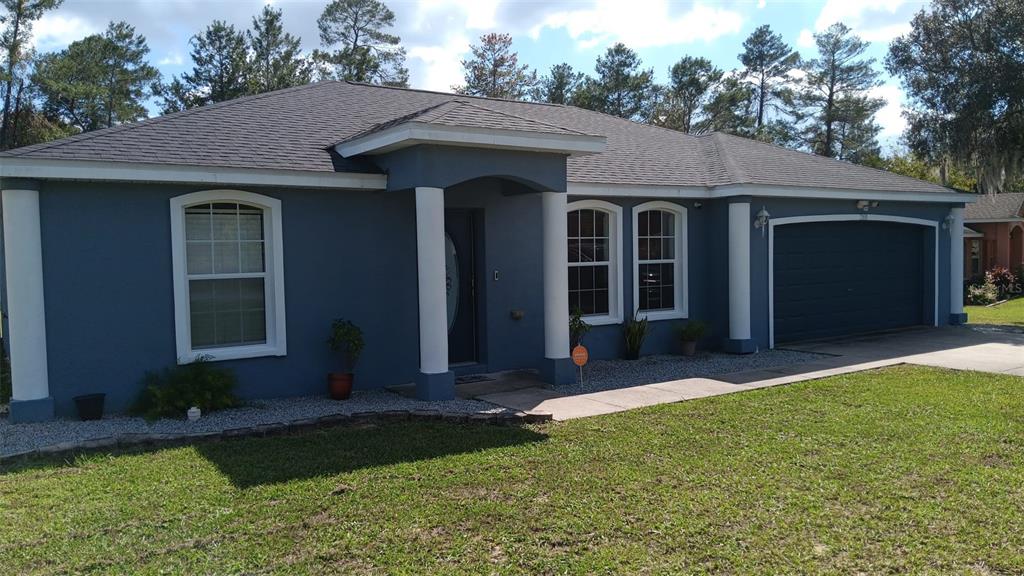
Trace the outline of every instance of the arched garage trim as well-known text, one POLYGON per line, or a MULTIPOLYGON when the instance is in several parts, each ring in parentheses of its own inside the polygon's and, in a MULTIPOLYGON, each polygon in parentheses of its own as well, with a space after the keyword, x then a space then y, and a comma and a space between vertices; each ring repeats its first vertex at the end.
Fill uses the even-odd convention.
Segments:
POLYGON ((934 285, 932 294, 933 302, 933 324, 938 327, 939 309, 939 253, 938 222, 919 218, 860 213, 861 214, 833 214, 777 218, 769 220, 768 241, 768 306, 769 348, 775 348, 774 303, 774 239, 775 227, 785 225, 805 223, 826 222, 863 221, 885 222, 924 226, 933 228, 934 234, 933 248, 934 252, 934 285))

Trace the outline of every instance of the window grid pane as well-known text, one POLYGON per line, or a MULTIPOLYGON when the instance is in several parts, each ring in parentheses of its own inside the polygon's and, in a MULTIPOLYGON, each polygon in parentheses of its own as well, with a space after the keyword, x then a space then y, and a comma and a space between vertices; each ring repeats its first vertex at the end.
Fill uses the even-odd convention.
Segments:
POLYGON ((610 293, 609 282, 612 251, 610 232, 610 215, 604 211, 592 209, 582 209, 568 212, 567 219, 569 278, 569 312, 573 313, 578 309, 585 315, 597 315, 608 314, 610 309, 610 293))
POLYGON ((641 311, 664 310, 673 310, 675 305, 676 227, 676 215, 666 210, 650 210, 639 213, 637 217, 637 251, 638 271, 637 284, 638 306, 641 311))
POLYGON ((263 209, 236 203, 212 203, 185 208, 186 268, 189 281, 190 336, 193 349, 263 344, 267 343, 265 234, 263 209))

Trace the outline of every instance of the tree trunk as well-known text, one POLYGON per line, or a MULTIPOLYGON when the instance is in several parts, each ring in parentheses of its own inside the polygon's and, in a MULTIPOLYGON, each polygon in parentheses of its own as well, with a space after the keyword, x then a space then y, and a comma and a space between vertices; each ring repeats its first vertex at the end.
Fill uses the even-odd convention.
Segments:
POLYGON ((6 81, 2 119, 0 122, 0 149, 7 149, 9 142, 11 98, 11 93, 13 88, 14 76, 14 69, 17 64, 18 49, 20 28, 21 10, 23 6, 23 2, 19 2, 18 6, 18 10, 11 15, 14 18, 10 43, 8 50, 8 77, 6 81))

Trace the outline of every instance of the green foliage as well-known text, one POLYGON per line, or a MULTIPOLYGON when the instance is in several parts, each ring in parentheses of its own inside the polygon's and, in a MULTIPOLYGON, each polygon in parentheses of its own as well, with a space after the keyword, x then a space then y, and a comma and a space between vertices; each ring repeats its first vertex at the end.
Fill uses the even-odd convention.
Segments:
POLYGON ((874 122, 874 115, 884 104, 883 100, 869 96, 870 90, 880 85, 879 72, 874 69, 874 59, 862 57, 869 46, 843 24, 837 23, 815 36, 819 57, 803 62, 802 69, 805 75, 795 101, 794 115, 799 126, 799 139, 815 154, 856 162, 878 155, 879 147, 876 137, 881 128, 874 122))
POLYGON ((33 88, 28 80, 35 53, 32 47, 32 29, 35 22, 47 12, 60 6, 63 0, 0 0, 0 6, 6 11, 0 18, 0 22, 5 25, 0 35, 0 49, 3 53, 4 64, 0 72, 0 89, 3 93, 2 117, 0 117, 0 149, 6 149, 45 140, 35 137, 23 123, 26 117, 32 118, 30 98, 33 88))
POLYGON ((301 40, 283 30, 281 10, 265 5, 261 13, 252 19, 252 29, 245 32, 250 53, 250 66, 248 82, 250 93, 257 94, 309 83, 312 76, 312 69, 309 62, 302 57, 301 40))
POLYGON ((755 29, 743 44, 744 51, 737 56, 744 67, 742 74, 743 78, 754 83, 756 89, 755 98, 756 104, 755 133, 760 133, 766 125, 766 115, 774 100, 786 102, 791 98, 786 87, 787 75, 800 63, 800 56, 785 43, 780 34, 773 33, 768 25, 762 25, 755 29))
POLYGON ((632 120, 649 121, 654 117, 655 87, 653 80, 653 70, 641 68, 642 62, 636 52, 621 43, 617 43, 607 49, 604 55, 598 57, 595 69, 598 78, 587 78, 575 94, 572 103, 577 106, 632 120))
POLYGON ((151 419, 156 419, 161 417, 182 418, 190 407, 195 406, 206 412, 234 407, 240 403, 234 393, 238 381, 231 370, 215 366, 205 357, 201 357, 192 363, 166 368, 160 372, 146 372, 142 382, 143 388, 130 412, 151 419))
POLYGON ((664 94, 659 101, 654 115, 656 124, 685 132, 693 132, 695 117, 706 102, 713 87, 717 85, 723 75, 723 71, 715 66, 707 58, 684 56, 669 69, 670 83, 664 90, 664 94))
POLYGON ((706 332, 707 326, 705 322, 698 320, 691 320, 677 330, 680 340, 687 342, 697 342, 704 334, 706 332))
POLYGON ((400 45, 400 37, 386 32, 395 26, 395 15, 385 4, 377 0, 333 0, 325 8, 318 20, 322 48, 337 48, 333 51, 316 51, 313 58, 329 70, 329 75, 339 79, 393 86, 408 86, 409 73, 405 65, 406 51, 400 45))
POLYGON ((966 299, 968 304, 977 305, 987 305, 995 303, 999 297, 999 289, 992 283, 988 281, 983 281, 979 283, 969 285, 967 290, 966 299))
POLYGON ((5 349, 0 345, 0 405, 9 404, 12 394, 11 366, 5 349))
POLYGON ((139 120, 147 116, 145 101, 151 97, 160 77, 159 71, 145 61, 149 51, 145 37, 136 33, 134 27, 124 22, 111 22, 104 34, 94 34, 72 43, 63 50, 39 57, 32 80, 39 90, 43 104, 42 109, 46 116, 83 132, 139 120))
POLYGON ((531 100, 556 104, 569 104, 572 100, 575 93, 585 80, 585 75, 574 70, 572 66, 566 63, 560 63, 552 66, 548 75, 541 78, 531 92, 531 100))
POLYGON ((649 327, 647 318, 639 319, 639 310, 637 310, 632 318, 627 318, 623 325, 623 333, 626 349, 626 355, 628 359, 635 359, 639 357, 642 346, 648 334, 649 327))
POLYGON ((216 20, 203 31, 190 39, 191 55, 194 65, 192 71, 183 75, 182 79, 190 88, 196 104, 202 105, 230 100, 248 94, 247 82, 250 69, 245 35, 232 25, 220 20, 216 20))
POLYGON ((470 46, 473 58, 461 61, 464 71, 465 85, 453 87, 456 92, 469 95, 519 100, 524 98, 534 90, 538 83, 536 72, 530 70, 527 65, 519 65, 517 53, 512 50, 512 37, 508 34, 489 33, 480 36, 480 44, 470 46))
POLYGON ((1019 279, 1013 272, 1006 268, 1001 266, 996 266, 985 272, 985 283, 996 287, 1000 299, 1007 298, 1012 294, 1019 290, 1019 279))
POLYGON ((933 164, 942 164, 947 158, 970 168, 978 179, 980 191, 991 193, 1004 191, 1013 180, 1024 172, 1024 82, 1024 50, 1020 47, 1024 26, 1024 4, 1018 0, 933 0, 930 7, 919 12, 912 21, 910 32, 891 43, 886 63, 889 72, 900 78, 910 100, 907 138, 912 150, 933 164))
POLYGON ((976 191, 977 183, 974 177, 965 170, 955 166, 934 165, 913 153, 895 153, 889 156, 883 157, 879 156, 865 159, 864 164, 895 173, 966 191, 976 191))
POLYGON ((350 321, 342 319, 337 319, 332 322, 331 333, 328 342, 332 351, 343 353, 346 363, 346 369, 350 372, 354 369, 365 345, 363 334, 360 328, 350 321))
POLYGON ((570 350, 581 344, 584 337, 593 327, 583 320, 583 314, 581 309, 577 307, 572 313, 570 317, 569 327, 570 331, 570 350))
POLYGON ((703 118, 695 131, 699 132, 718 131, 745 136, 752 136, 755 131, 755 88, 748 83, 743 82, 737 74, 733 73, 726 76, 713 90, 703 109, 703 118))

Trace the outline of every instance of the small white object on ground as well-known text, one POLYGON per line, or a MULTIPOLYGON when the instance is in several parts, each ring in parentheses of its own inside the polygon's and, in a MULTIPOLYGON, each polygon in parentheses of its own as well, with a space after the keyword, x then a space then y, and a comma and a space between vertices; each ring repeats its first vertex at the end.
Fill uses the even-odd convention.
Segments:
POLYGON ((187 410, 187 419, 190 421, 194 421, 198 420, 201 416, 201 410, 197 407, 194 406, 187 410))

